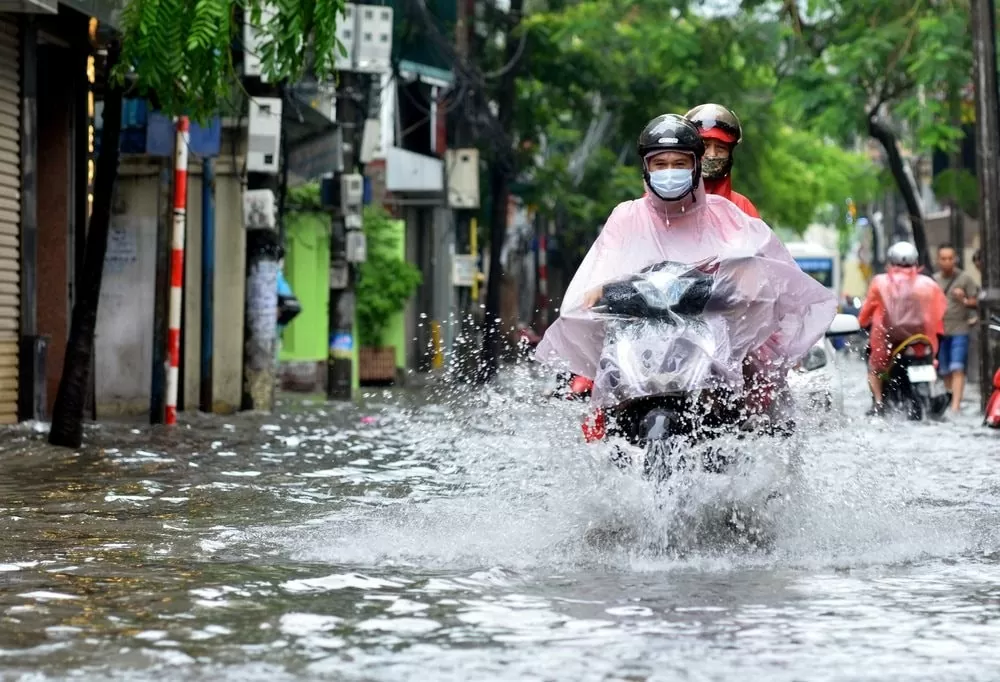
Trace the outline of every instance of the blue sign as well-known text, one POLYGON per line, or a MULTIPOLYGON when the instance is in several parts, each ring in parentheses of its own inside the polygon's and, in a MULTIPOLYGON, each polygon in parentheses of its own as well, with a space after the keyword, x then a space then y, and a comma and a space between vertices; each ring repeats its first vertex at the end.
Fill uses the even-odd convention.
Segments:
POLYGON ((828 270, 833 270, 833 263, 832 259, 818 258, 800 258, 795 260, 803 271, 828 270))
MULTIPOLYGON (((146 130, 146 153, 152 156, 169 157, 173 156, 176 129, 174 121, 160 112, 149 112, 146 130)), ((191 154, 201 157, 214 157, 219 155, 221 147, 221 122, 219 117, 213 117, 205 128, 192 120, 189 127, 189 150, 191 154)))
POLYGON ((337 333, 330 338, 330 351, 337 354, 344 353, 351 353, 353 350, 353 336, 349 333, 337 333))

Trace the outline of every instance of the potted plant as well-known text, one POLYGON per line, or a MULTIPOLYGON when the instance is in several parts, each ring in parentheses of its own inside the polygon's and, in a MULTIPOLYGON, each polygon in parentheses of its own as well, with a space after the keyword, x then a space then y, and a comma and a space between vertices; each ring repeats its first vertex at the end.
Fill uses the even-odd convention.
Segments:
POLYGON ((392 382, 396 374, 396 347, 383 345, 385 330, 392 317, 402 311, 422 281, 420 270, 404 259, 405 244, 401 242, 403 235, 395 222, 382 208, 366 206, 363 218, 363 227, 366 238, 367 260, 359 266, 356 287, 356 310, 360 343, 359 356, 359 372, 361 382, 392 382))

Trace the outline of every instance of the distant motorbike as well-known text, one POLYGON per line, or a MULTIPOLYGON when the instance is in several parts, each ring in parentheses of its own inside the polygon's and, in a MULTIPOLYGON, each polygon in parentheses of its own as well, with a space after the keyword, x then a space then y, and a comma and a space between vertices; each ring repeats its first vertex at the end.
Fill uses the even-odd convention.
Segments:
POLYGON ((905 413, 908 419, 915 421, 942 418, 951 401, 951 394, 945 390, 938 377, 934 361, 933 347, 930 338, 922 334, 914 334, 893 348, 890 357, 890 368, 887 376, 883 382, 883 403, 891 410, 905 413))
MULTIPOLYGON (((1000 368, 995 373, 992 379, 993 390, 986 407, 985 413, 984 424, 991 428, 1000 429, 1000 368)), ((989 328, 993 333, 1000 333, 1000 317, 996 316, 991 316, 989 328)))

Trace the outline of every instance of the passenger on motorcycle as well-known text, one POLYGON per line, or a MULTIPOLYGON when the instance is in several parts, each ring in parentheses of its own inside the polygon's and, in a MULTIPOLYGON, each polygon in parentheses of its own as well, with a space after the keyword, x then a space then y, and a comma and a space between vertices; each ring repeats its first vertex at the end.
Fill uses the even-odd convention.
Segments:
MULTIPOLYGON (((823 336, 837 308, 835 295, 800 269, 786 249, 762 220, 748 216, 727 199, 706 194, 701 172, 705 146, 695 125, 682 116, 667 113, 650 121, 639 136, 638 151, 647 194, 642 198, 617 205, 574 277, 566 293, 560 318, 548 329, 534 356, 539 362, 562 362, 575 374, 594 379, 604 337, 603 325, 587 310, 599 300, 606 284, 629 277, 662 260, 691 264, 748 259, 744 274, 735 278, 736 299, 745 303, 732 334, 741 347, 746 346, 746 385, 742 386, 748 409, 758 413, 770 413, 777 395, 783 393, 787 371, 823 336)), ((604 438, 602 427, 598 424, 587 440, 604 438)), ((594 402, 600 406, 603 398, 595 389, 594 402)))
POLYGON ((733 152, 742 140, 742 130, 740 122, 734 112, 718 104, 709 103, 695 106, 684 116, 696 126, 705 144, 706 149, 702 164, 705 189, 707 193, 724 197, 732 202, 751 217, 760 218, 759 213, 753 203, 745 196, 733 190, 731 175, 733 164, 733 152))
POLYGON ((923 335, 928 338, 935 356, 938 350, 939 336, 943 334, 943 317, 948 301, 934 279, 920 273, 918 250, 910 242, 897 242, 887 252, 887 272, 874 276, 859 315, 859 322, 862 327, 871 327, 868 382, 874 400, 869 415, 880 415, 884 414, 883 393, 883 379, 892 367, 893 349, 905 343, 915 335, 923 335))

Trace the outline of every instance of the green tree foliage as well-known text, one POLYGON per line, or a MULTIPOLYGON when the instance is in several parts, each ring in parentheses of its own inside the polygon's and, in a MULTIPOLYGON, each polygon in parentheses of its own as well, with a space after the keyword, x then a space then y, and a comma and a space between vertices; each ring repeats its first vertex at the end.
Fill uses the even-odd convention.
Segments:
POLYGON ((784 42, 788 49, 778 68, 785 73, 783 86, 787 95, 795 97, 805 116, 822 132, 841 139, 869 132, 869 122, 883 110, 899 124, 912 130, 917 148, 953 150, 963 137, 950 113, 950 99, 970 82, 972 60, 968 3, 961 0, 813 0, 808 15, 799 11, 797 3, 787 0, 782 15, 785 21, 784 42))
POLYGON ((391 317, 401 311, 422 281, 420 270, 399 256, 399 233, 394 228, 391 217, 381 208, 367 207, 364 214, 363 226, 367 242, 367 260, 360 265, 356 289, 358 330, 361 344, 367 347, 378 347, 382 345, 384 331, 391 317))
POLYGON ((785 96, 777 68, 785 28, 775 14, 759 16, 749 10, 730 16, 708 17, 677 0, 586 0, 531 14, 524 23, 529 37, 530 67, 520 80, 517 125, 522 151, 520 168, 528 168, 523 193, 530 202, 564 217, 559 243, 570 259, 581 257, 615 203, 640 196, 644 188, 633 144, 646 121, 663 112, 683 113, 696 104, 712 101, 731 107, 742 119, 745 140, 735 151, 734 187, 751 198, 769 223, 802 232, 821 211, 872 195, 880 188, 878 176, 868 159, 843 147, 844 137, 818 133, 798 102, 785 96), (605 114, 610 119, 602 137, 587 140, 588 127, 605 114), (590 154, 581 154, 581 147, 590 146, 590 154))
POLYGON ((164 112, 171 114, 187 114, 202 119, 219 111, 229 98, 237 80, 231 57, 231 47, 242 35, 242 16, 249 16, 253 25, 259 26, 260 46, 257 55, 270 82, 297 81, 309 68, 320 78, 333 76, 337 48, 343 50, 336 37, 336 29, 345 0, 163 0, 128 0, 121 15, 122 59, 116 73, 117 78, 133 77, 140 95, 154 94, 164 112))
POLYGON ((869 135, 880 144, 893 179, 906 204, 917 247, 929 265, 921 202, 906 152, 954 151, 963 136, 955 114, 959 94, 970 80, 972 62, 968 3, 963 0, 811 0, 806 13, 795 0, 785 0, 782 12, 785 50, 778 69, 783 75, 782 88, 818 131, 840 140, 869 135))

